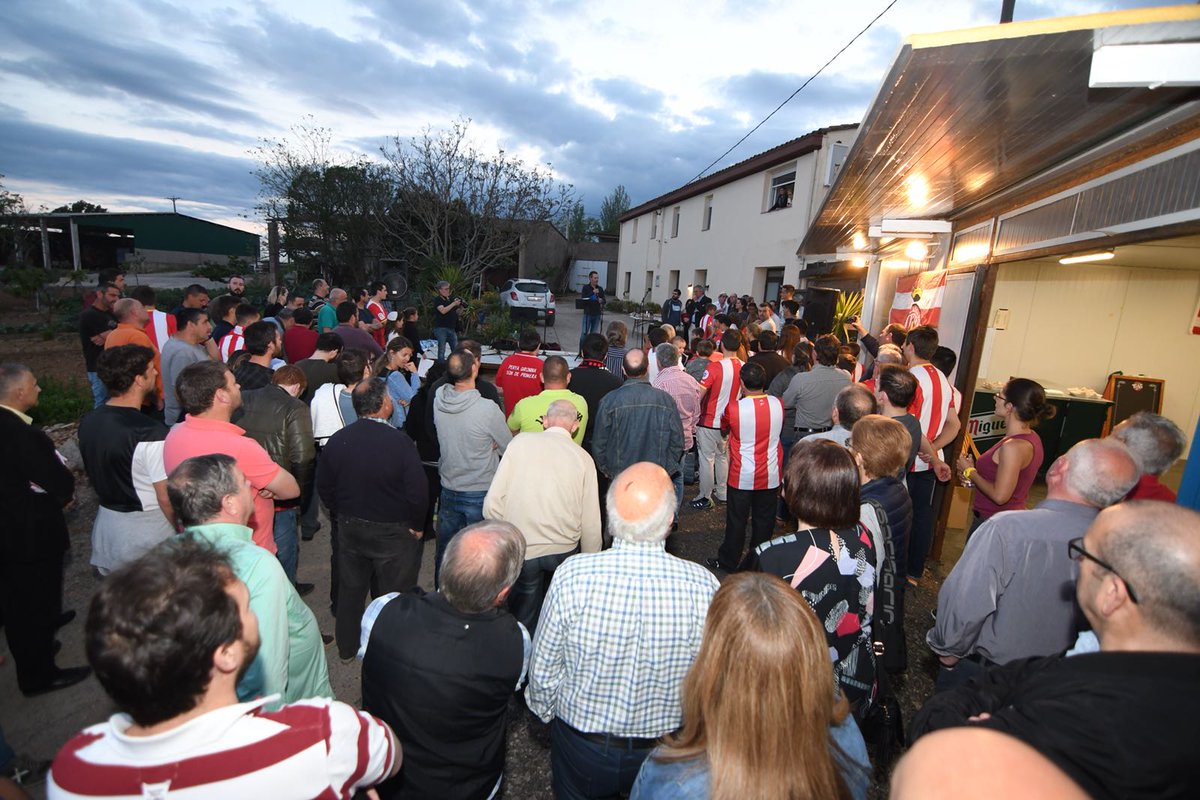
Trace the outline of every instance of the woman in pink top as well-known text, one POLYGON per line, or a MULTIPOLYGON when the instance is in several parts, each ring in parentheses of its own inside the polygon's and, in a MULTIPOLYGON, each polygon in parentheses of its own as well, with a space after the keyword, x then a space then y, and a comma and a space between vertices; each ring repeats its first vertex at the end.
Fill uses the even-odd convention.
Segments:
POLYGON ((1053 418, 1056 408, 1047 402, 1043 387, 1035 381, 1013 377, 995 397, 995 415, 1005 420, 1007 435, 981 455, 977 464, 968 453, 960 456, 957 465, 961 476, 974 484, 973 518, 968 537, 987 519, 1001 511, 1023 509, 1032 483, 1043 461, 1044 454, 1041 439, 1033 430, 1041 420, 1053 418))

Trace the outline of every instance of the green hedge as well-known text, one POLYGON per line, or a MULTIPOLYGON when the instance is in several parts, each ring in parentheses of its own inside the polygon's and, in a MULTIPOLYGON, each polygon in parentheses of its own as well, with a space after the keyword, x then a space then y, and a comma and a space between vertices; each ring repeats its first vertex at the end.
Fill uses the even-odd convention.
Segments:
POLYGON ((37 405, 27 413, 40 425, 77 422, 93 408, 93 399, 90 387, 76 378, 65 383, 52 377, 43 377, 38 380, 42 390, 37 405))

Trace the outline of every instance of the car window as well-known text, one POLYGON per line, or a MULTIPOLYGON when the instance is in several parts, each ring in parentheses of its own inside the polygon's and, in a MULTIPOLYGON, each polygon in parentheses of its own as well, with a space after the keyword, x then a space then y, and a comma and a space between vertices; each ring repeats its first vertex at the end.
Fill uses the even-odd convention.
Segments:
POLYGON ((548 290, 546 284, 538 282, 518 282, 515 287, 518 291, 529 293, 544 293, 548 290))

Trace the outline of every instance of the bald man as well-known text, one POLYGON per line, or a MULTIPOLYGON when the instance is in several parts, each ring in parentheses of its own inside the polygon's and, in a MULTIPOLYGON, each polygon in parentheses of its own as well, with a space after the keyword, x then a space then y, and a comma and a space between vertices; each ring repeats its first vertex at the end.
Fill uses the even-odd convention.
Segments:
POLYGON ((675 493, 669 474, 658 465, 639 461, 614 476, 606 497, 608 526, 614 541, 612 550, 570 557, 557 569, 544 604, 532 656, 526 701, 532 711, 551 726, 551 759, 555 797, 611 797, 628 794, 642 762, 661 737, 681 725, 680 691, 683 678, 698 650, 707 609, 719 582, 703 567, 667 554, 665 544, 675 511, 675 493))
MULTIPOLYGON (((556 569, 568 558, 581 551, 587 553, 598 552, 603 544, 595 465, 590 455, 572 441, 572 436, 582 429, 579 411, 569 399, 557 399, 550 403, 540 419, 545 431, 518 435, 506 449, 484 501, 484 518, 508 521, 520 529, 527 543, 526 560, 509 599, 509 609, 531 632, 535 632, 546 589, 556 569)), ((527 397, 518 406, 532 399, 527 397)))
POLYGON ((525 541, 518 530, 506 522, 487 520, 465 528, 446 547, 439 592, 427 594, 420 591, 386 594, 373 602, 362 619, 361 643, 363 707, 389 724, 395 732, 404 755, 403 773, 379 789, 383 797, 426 797, 485 798, 497 795, 504 765, 507 708, 513 692, 523 683, 530 644, 528 633, 503 607, 525 557, 525 541))
POLYGON ((153 350, 156 379, 155 395, 147 398, 146 402, 161 412, 164 406, 160 351, 144 330, 151 317, 142 302, 131 298, 122 298, 114 303, 112 313, 118 325, 104 340, 104 350, 129 344, 135 344, 153 350))
POLYGON ((1038 752, 1014 737, 986 729, 965 727, 944 730, 923 737, 900 761, 892 777, 890 800, 957 800, 968 797, 978 800, 1086 800, 1087 796, 1066 774, 1038 752))
POLYGON ((1093 798, 1200 797, 1200 774, 1195 757, 1200 727, 1200 513, 1154 500, 1121 503, 1101 512, 1083 537, 1073 539, 1067 547, 1078 566, 1075 597, 1094 634, 1082 635, 1075 648, 1063 655, 1021 660, 988 671, 956 689, 935 695, 916 715, 910 729, 915 738, 933 730, 966 725, 990 728, 1016 737, 1044 755, 1093 798))

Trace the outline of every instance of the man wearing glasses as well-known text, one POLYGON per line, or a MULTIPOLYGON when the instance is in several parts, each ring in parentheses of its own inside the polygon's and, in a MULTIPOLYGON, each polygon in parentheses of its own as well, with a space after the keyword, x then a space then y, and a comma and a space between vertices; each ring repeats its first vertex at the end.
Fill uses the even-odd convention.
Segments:
POLYGON ((938 691, 956 686, 990 666, 1022 658, 1048 655, 1067 649, 1075 639, 1076 608, 1070 590, 1077 571, 1067 551, 1067 542, 1082 536, 1102 509, 1120 501, 1139 479, 1139 467, 1127 449, 1116 441, 1095 439, 1082 441, 1053 463, 1046 475, 1047 497, 1033 509, 998 513, 981 526, 940 589, 935 627, 927 633, 927 642, 942 664, 937 683, 938 691))
POLYGON ((967 725, 1000 731, 1029 745, 1070 777, 1088 796, 1098 798, 1191 798, 1200 796, 1200 771, 1196 766, 1196 744, 1200 739, 1200 568, 1200 514, 1176 505, 1153 501, 1123 502, 1100 513, 1085 534, 1060 547, 1063 554, 1078 562, 1078 576, 1073 594, 1095 636, 1093 647, 1077 646, 1067 653, 1022 660, 991 669, 985 675, 951 691, 936 694, 915 716, 909 729, 915 738, 934 730, 967 725))

